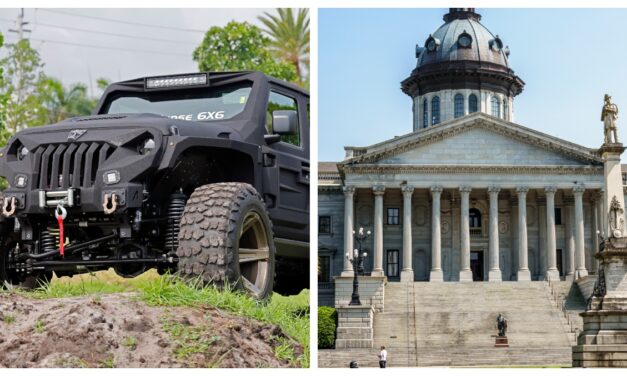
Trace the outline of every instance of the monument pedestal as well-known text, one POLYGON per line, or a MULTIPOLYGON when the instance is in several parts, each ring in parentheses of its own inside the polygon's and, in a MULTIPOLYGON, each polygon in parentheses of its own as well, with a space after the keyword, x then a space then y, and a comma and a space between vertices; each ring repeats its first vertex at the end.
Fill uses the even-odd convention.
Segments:
POLYGON ((493 347, 509 347, 508 338, 507 336, 496 336, 495 339, 495 346, 493 347))
POLYGON ((580 315, 583 317, 583 330, 577 338, 577 345, 573 347, 573 367, 627 367, 627 277, 627 238, 610 238, 605 244, 605 249, 596 255, 600 265, 600 271, 593 295, 590 300, 588 310, 580 315))

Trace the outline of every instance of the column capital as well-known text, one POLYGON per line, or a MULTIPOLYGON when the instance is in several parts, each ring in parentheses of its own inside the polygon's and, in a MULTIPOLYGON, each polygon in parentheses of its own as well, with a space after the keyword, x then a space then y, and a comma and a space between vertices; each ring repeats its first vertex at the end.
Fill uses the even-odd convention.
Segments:
POLYGON ((344 195, 347 196, 352 196, 355 192, 356 189, 355 186, 344 186, 343 189, 344 195))
POLYGON ((402 185, 401 186, 401 190, 403 193, 403 195, 407 195, 410 196, 413 194, 414 188, 413 186, 405 184, 404 184, 402 185))
POLYGON ((556 186, 552 185, 550 186, 546 186, 544 189, 546 194, 550 194, 553 195, 557 192, 558 188, 556 186))
POLYGON ((501 188, 498 186, 493 186, 495 185, 487 187, 487 191, 492 195, 493 194, 498 194, 500 192, 501 188))
POLYGON ((430 187, 430 191, 434 194, 439 194, 443 192, 443 187, 441 186, 435 185, 430 187))
POLYGON ((385 186, 380 185, 376 185, 372 187, 373 193, 376 196, 381 196, 384 194, 385 190, 385 186))
POLYGON ((464 194, 468 194, 471 193, 472 189, 472 187, 463 185, 459 187, 459 189, 460 193, 464 194))
POLYGON ((604 189, 599 189, 596 193, 596 195, 599 200, 603 200, 605 191, 604 189))
POLYGON ((581 197, 585 191, 585 186, 583 185, 577 185, 572 188, 573 193, 577 198, 577 196, 581 197))
POLYGON ((518 195, 526 195, 528 192, 530 187, 522 185, 516 187, 516 191, 518 195))

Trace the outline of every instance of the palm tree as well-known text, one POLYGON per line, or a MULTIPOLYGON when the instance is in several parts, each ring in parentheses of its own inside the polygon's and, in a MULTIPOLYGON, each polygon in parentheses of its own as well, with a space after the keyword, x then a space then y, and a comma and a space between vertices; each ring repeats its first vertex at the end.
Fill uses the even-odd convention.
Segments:
POLYGON ((278 15, 269 14, 268 12, 264 12, 264 16, 260 16, 259 19, 268 29, 264 30, 272 39, 272 43, 273 51, 277 57, 294 65, 300 79, 306 81, 305 77, 309 71, 309 60, 310 46, 308 9, 298 9, 296 16, 291 8, 277 8, 278 15))

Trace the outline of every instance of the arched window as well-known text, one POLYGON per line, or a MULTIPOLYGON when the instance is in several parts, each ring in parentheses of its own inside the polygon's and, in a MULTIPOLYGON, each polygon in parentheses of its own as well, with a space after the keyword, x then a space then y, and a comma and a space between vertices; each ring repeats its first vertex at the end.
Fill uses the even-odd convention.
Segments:
POLYGON ((423 128, 424 128, 428 127, 429 123, 428 122, 429 117, 428 116, 428 103, 427 99, 424 99, 423 104, 423 117, 422 124, 423 128))
POLYGON ((436 96, 432 98, 431 105, 431 111, 432 125, 438 124, 440 121, 440 97, 436 96))
POLYGON ((481 228, 481 212, 477 209, 472 207, 469 211, 469 227, 472 228, 481 228))
POLYGON ((495 96, 494 95, 491 99, 491 115, 495 117, 500 118, 500 104, 498 98, 495 96))
POLYGON ((455 95, 454 100, 454 117, 456 118, 460 117, 464 115, 464 100, 463 95, 459 93, 455 95))
POLYGON ((468 101, 469 103, 469 113, 473 113, 478 111, 478 102, 477 97, 475 94, 471 94, 468 101))
POLYGON ((508 118, 509 114, 508 109, 508 104, 506 99, 504 99, 503 102, 503 119, 508 120, 509 120, 508 118))

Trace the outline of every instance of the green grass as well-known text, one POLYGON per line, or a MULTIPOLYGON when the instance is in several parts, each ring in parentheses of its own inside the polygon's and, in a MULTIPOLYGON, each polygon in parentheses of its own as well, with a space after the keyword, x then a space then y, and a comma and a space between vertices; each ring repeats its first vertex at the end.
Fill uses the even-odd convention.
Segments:
POLYGON ((13 315, 6 314, 2 316, 2 321, 6 323, 7 324, 11 324, 15 322, 16 321, 16 317, 17 316, 13 315))
POLYGON ((216 336, 206 337, 205 333, 209 332, 207 325, 195 326, 186 325, 176 321, 169 317, 162 318, 162 329, 169 334, 174 343, 174 354, 177 359, 184 360, 189 358, 194 354, 199 354, 204 353, 213 345, 219 341, 220 337, 216 336))
POLYGON ((133 351, 136 349, 137 345, 137 341, 135 337, 131 336, 126 336, 122 342, 122 345, 129 348, 132 352, 133 351))
POLYGON ((39 319, 37 320, 36 321, 34 327, 35 332, 40 334, 44 332, 45 330, 45 325, 43 321, 39 319))
POLYGON ((303 290, 299 295, 286 297, 275 293, 267 302, 260 302, 239 291, 229 288, 219 289, 213 286, 203 287, 198 283, 190 283, 173 276, 159 276, 154 269, 132 279, 126 279, 118 276, 111 270, 104 272, 91 273, 72 277, 55 278, 44 286, 32 291, 16 291, 19 293, 36 299, 56 298, 91 295, 94 302, 99 302, 103 294, 126 292, 135 292, 139 298, 152 306, 173 306, 196 307, 210 306, 232 312, 237 315, 276 325, 303 347, 303 355, 297 357, 288 342, 281 342, 274 348, 277 358, 288 360, 302 367, 309 367, 309 290, 303 290))

